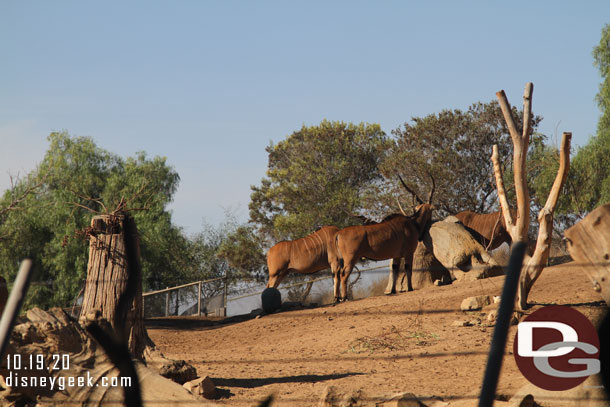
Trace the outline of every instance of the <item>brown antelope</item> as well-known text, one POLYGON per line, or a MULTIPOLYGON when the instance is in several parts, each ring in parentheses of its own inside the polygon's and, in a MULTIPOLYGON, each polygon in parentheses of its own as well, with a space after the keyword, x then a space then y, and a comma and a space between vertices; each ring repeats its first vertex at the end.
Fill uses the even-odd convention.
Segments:
MULTIPOLYGON (((408 290, 412 292, 411 275, 412 258, 419 240, 421 240, 430 222, 433 208, 431 201, 434 190, 434 179, 433 186, 428 199, 428 203, 424 203, 421 199, 417 198, 420 203, 416 208, 414 215, 408 216, 404 214, 393 214, 376 224, 353 226, 347 227, 339 231, 336 235, 335 241, 338 255, 341 259, 341 266, 335 274, 333 270, 334 284, 334 294, 335 302, 347 300, 347 281, 357 261, 362 258, 374 260, 381 260, 392 259, 396 267, 392 267, 391 276, 395 282, 401 257, 405 259, 405 269, 407 273, 408 290)), ((400 177, 399 177, 403 185, 408 191, 413 193, 400 177)))
POLYGON ((324 269, 331 268, 334 273, 339 267, 339 261, 334 242, 335 236, 339 229, 333 226, 323 226, 316 231, 305 237, 291 241, 282 241, 270 248, 267 254, 267 261, 269 276, 267 287, 277 288, 280 283, 290 271, 305 274, 314 273, 324 269))
POLYGON ((506 229, 505 219, 500 211, 488 214, 481 214, 466 210, 453 215, 459 219, 466 228, 480 244, 488 250, 493 250, 497 248, 505 242, 510 245, 512 240, 506 229))

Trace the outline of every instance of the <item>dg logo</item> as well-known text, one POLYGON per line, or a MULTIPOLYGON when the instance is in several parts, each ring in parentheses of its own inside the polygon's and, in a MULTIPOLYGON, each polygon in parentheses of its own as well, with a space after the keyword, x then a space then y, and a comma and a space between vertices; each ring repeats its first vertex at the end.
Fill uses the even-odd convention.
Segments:
POLYGON ((557 391, 567 390, 577 386, 586 380, 589 376, 600 372, 599 350, 600 346, 597 332, 587 317, 572 308, 564 306, 547 306, 534 312, 518 325, 513 348, 513 353, 518 367, 524 376, 533 384, 546 390, 557 391))

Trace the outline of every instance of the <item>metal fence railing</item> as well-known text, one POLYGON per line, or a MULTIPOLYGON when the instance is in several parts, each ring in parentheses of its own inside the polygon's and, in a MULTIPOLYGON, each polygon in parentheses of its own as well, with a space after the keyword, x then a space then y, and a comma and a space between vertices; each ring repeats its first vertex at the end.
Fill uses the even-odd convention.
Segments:
POLYGON ((174 287, 153 291, 142 294, 144 315, 145 318, 176 316, 226 316, 227 300, 227 276, 213 279, 198 281, 174 287))

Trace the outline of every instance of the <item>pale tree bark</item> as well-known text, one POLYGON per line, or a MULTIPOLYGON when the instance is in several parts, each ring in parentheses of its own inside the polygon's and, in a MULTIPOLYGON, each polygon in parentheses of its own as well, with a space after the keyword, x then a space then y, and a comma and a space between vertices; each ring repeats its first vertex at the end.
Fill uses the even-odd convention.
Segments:
POLYGON ((166 359, 148 335, 143 320, 142 285, 138 231, 133 218, 125 212, 118 210, 109 214, 96 216, 92 220, 89 236, 90 242, 87 278, 79 321, 85 326, 99 322, 100 318, 109 322, 118 340, 126 342, 131 355, 159 372, 164 376, 180 383, 194 379, 196 375, 196 369, 184 361, 166 359))
MULTIPOLYGON (((530 200, 527 185, 527 171, 526 160, 531 130, 531 107, 533 88, 533 83, 528 83, 525 88, 524 97, 524 122, 522 135, 518 133, 510 106, 504 92, 500 91, 496 93, 514 145, 513 164, 514 179, 517 204, 517 218, 513 220, 503 183, 502 173, 496 144, 493 148, 492 159, 499 199, 508 232, 511 236, 513 242, 520 241, 527 243, 530 215, 530 200)), ((538 216, 539 230, 535 251, 531 257, 526 255, 523 264, 518 291, 517 308, 523 310, 527 308, 527 298, 532 287, 546 265, 550 252, 551 239, 553 223, 553 216, 560 192, 566 179, 569 168, 569 161, 571 133, 563 133, 560 154, 560 165, 554 182, 545 205, 538 216)))
POLYGON ((115 332, 128 341, 129 349, 136 358, 143 360, 150 348, 154 348, 154 344, 148 336, 143 323, 142 293, 141 278, 138 266, 128 267, 128 260, 125 244, 127 239, 131 239, 131 244, 136 250, 136 258, 139 258, 139 246, 136 226, 132 219, 122 213, 112 213, 114 214, 95 216, 92 220, 91 227, 89 231, 90 238, 89 259, 87 273, 87 279, 80 316, 81 321, 88 320, 96 320, 98 312, 102 318, 110 322, 115 332), (119 309, 119 300, 126 291, 130 269, 136 272, 137 283, 134 288, 133 299, 126 310, 119 309))

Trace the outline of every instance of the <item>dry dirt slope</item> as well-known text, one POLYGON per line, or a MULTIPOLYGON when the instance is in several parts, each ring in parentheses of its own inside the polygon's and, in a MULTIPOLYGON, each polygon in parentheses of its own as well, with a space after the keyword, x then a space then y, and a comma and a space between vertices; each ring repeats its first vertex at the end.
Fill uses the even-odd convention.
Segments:
MULTIPOLYGON (((493 328, 485 325, 456 326, 455 321, 473 321, 482 316, 477 312, 459 312, 460 303, 465 297, 486 294, 500 295, 504 277, 430 288, 388 297, 374 297, 329 307, 290 311, 236 323, 213 326, 191 321, 174 326, 157 323, 149 327, 150 336, 168 357, 188 360, 196 366, 200 375, 209 375, 221 390, 221 399, 216 403, 233 406, 251 406, 271 393, 276 395, 274 406, 316 406, 327 385, 335 386, 340 392, 350 393, 359 391, 362 398, 371 402, 378 396, 407 391, 413 393, 428 405, 437 396, 446 401, 472 399, 478 397, 493 328)), ((563 265, 546 269, 531 293, 530 301, 537 304, 533 309, 545 304, 560 304, 573 306, 592 319, 596 319, 606 310, 583 272, 575 267, 563 265)), ((498 392, 501 396, 509 396, 527 382, 517 370, 511 351, 515 330, 514 326, 509 333, 508 354, 504 361, 498 392)))

